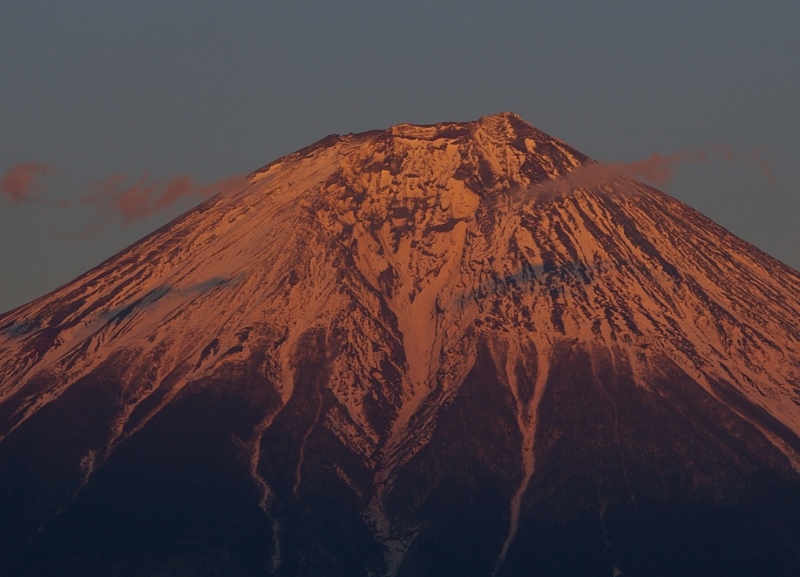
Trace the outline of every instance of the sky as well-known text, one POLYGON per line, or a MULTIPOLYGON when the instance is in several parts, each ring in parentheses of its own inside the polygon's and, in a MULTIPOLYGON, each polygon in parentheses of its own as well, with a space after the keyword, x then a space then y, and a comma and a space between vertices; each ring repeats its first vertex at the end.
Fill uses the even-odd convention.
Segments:
POLYGON ((638 163, 657 154, 679 159, 672 179, 657 185, 793 268, 800 269, 800 42, 800 1, 736 0, 501 2, 314 2, 143 0, 64 1, 4 0, 0 5, 0 314, 54 290, 180 214, 228 182, 327 135, 385 128, 394 124, 469 120, 507 110, 599 161, 616 165, 638 163))

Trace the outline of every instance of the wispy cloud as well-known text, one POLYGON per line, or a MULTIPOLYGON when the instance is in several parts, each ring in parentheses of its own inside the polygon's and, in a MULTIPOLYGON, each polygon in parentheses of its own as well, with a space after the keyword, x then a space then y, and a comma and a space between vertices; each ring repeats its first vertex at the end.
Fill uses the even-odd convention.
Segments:
POLYGON ((0 181, 0 197, 5 198, 15 204, 19 203, 40 201, 41 199, 37 194, 40 184, 41 178, 51 174, 54 170, 50 166, 42 163, 30 162, 16 164, 5 173, 0 181))
POLYGON ((151 178, 146 174, 134 179, 124 175, 111 175, 91 184, 86 192, 70 198, 53 199, 42 195, 40 183, 42 177, 52 174, 54 170, 47 164, 29 162, 17 164, 7 171, 0 181, 0 195, 16 205, 33 203, 45 206, 66 209, 80 207, 93 209, 101 222, 120 220, 126 224, 169 210, 186 198, 200 201, 233 187, 243 186, 248 182, 244 176, 238 176, 203 185, 196 182, 188 175, 179 175, 165 181, 151 178))
POLYGON ((196 184, 189 175, 176 176, 166 182, 150 180, 146 174, 133 181, 123 175, 112 175, 93 184, 91 191, 76 198, 58 201, 61 207, 81 206, 94 208, 106 218, 121 218, 126 224, 168 210, 185 198, 190 198, 199 201, 230 188, 246 184, 245 177, 233 177, 205 185, 196 184))
POLYGON ((765 160, 763 150, 746 153, 737 153, 724 146, 710 145, 706 147, 689 148, 670 154, 653 153, 649 158, 627 163, 588 164, 558 179, 539 183, 527 190, 519 193, 520 197, 544 193, 568 192, 577 189, 595 186, 613 178, 627 178, 642 181, 656 185, 664 185, 673 180, 679 170, 689 164, 703 164, 713 161, 715 156, 731 163, 750 167, 759 171, 774 185, 775 181, 770 164, 765 160))
POLYGON ((607 174, 603 176, 619 175, 629 178, 638 179, 660 185, 670 182, 682 166, 694 163, 705 163, 709 161, 708 152, 704 149, 696 149, 692 148, 665 155, 657 152, 645 159, 628 163, 613 163, 600 165, 607 174))
POLYGON ((763 149, 758 149, 744 153, 738 153, 733 151, 727 147, 722 145, 711 145, 707 148, 729 162, 742 165, 756 170, 766 177, 773 186, 776 184, 772 167, 764 157, 767 152, 763 149))

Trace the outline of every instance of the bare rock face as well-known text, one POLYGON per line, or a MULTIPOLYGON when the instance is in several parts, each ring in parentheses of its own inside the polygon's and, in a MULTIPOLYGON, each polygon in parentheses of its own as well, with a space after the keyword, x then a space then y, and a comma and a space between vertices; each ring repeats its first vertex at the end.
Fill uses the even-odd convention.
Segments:
POLYGON ((615 176, 590 179, 595 162, 510 113, 467 123, 393 127, 385 131, 329 137, 250 174, 249 185, 220 194, 48 296, 0 316, 0 573, 11 575, 321 575, 364 576, 799 575, 800 556, 800 275, 737 238, 682 203, 639 183, 615 176))

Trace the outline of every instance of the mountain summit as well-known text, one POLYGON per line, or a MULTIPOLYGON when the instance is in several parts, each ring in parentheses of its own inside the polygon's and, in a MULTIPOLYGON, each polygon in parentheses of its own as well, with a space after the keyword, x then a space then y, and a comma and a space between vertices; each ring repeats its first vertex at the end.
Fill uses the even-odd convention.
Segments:
POLYGON ((216 196, 51 294, 0 316, 0 573, 12 575, 323 575, 370 576, 665 575, 798 575, 800 566, 800 275, 673 198, 625 177, 579 178, 595 161, 508 112, 465 123, 396 126, 384 131, 329 137, 251 173, 247 184, 216 196))

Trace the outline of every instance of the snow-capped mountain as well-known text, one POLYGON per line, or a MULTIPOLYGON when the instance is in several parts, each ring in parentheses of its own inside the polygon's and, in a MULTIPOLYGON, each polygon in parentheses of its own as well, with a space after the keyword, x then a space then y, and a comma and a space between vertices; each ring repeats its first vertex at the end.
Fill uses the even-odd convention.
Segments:
POLYGON ((506 112, 472 122, 413 126, 327 138, 251 173, 246 184, 215 197, 49 295, 0 316, 0 558, 8 574, 90 574, 367 575, 800 575, 800 275, 673 198, 622 176, 576 178, 596 165, 591 159, 506 112))

